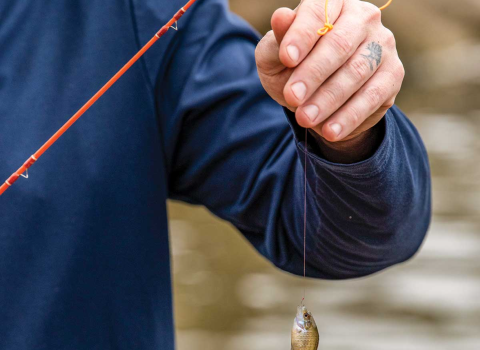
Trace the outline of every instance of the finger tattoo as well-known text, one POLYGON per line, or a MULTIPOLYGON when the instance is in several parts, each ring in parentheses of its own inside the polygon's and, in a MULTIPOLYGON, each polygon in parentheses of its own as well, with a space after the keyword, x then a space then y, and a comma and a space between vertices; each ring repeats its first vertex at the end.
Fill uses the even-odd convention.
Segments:
POLYGON ((377 68, 380 65, 383 51, 382 46, 375 42, 371 42, 367 47, 367 48, 370 52, 370 54, 368 55, 361 55, 364 57, 369 61, 371 71, 375 70, 374 69, 373 63, 376 63, 377 68))

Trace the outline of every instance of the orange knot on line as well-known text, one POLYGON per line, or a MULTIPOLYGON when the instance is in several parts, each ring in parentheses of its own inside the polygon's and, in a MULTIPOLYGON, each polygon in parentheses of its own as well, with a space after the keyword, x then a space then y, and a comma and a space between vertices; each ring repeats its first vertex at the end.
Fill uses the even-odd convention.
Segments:
MULTIPOLYGON (((325 14, 326 22, 324 27, 318 30, 318 35, 322 36, 326 35, 329 31, 333 30, 334 26, 330 23, 328 13, 328 4, 329 0, 325 0, 325 14)), ((394 0, 389 0, 384 6, 380 7, 380 10, 383 10, 390 6, 393 1, 394 0)))
POLYGON ((333 30, 334 26, 333 25, 329 23, 325 23, 325 26, 317 31, 318 35, 322 36, 326 35, 329 31, 333 30))

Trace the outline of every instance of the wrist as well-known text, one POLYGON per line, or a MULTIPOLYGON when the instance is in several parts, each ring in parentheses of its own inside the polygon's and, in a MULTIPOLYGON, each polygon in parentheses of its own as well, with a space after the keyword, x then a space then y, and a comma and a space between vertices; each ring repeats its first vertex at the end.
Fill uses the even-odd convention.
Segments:
POLYGON ((328 141, 312 130, 309 130, 310 135, 314 137, 316 145, 324 158, 330 162, 346 164, 350 164, 360 162, 369 158, 375 153, 382 141, 385 133, 385 126, 383 120, 377 124, 377 125, 353 138, 345 141, 333 142, 328 141))

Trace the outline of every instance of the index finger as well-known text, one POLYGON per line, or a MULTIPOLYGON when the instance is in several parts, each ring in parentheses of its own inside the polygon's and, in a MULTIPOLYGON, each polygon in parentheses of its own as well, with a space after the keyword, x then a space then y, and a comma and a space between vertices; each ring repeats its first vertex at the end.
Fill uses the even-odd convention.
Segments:
MULTIPOLYGON (((279 54, 281 62, 287 67, 291 68, 295 67, 304 60, 316 44, 320 37, 316 32, 325 25, 325 0, 304 0, 297 9, 297 14, 294 22, 290 27, 282 41, 279 54)), ((344 0, 330 0, 328 8, 331 23, 335 23, 341 12, 343 7, 344 0)))

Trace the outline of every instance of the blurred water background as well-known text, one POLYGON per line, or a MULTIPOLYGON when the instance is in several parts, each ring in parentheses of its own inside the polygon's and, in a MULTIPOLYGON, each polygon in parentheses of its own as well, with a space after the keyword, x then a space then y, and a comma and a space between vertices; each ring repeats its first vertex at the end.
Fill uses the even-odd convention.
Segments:
MULTIPOLYGON (((345 282, 305 281, 277 270, 257 254, 230 225, 211 216, 206 210, 177 203, 169 203, 171 225, 177 338, 179 350, 289 350, 290 330, 297 305, 305 286, 309 305, 314 314, 321 333, 320 350, 480 350, 480 137, 480 0, 453 1, 447 0, 397 0, 384 14, 384 24, 396 33, 400 55, 406 67, 407 76, 403 90, 397 102, 420 130, 429 151, 433 174, 434 202, 434 219, 427 241, 418 256, 411 262, 366 279, 345 282)), ((295 0, 231 0, 232 9, 250 22, 263 34, 270 29, 269 20, 275 9, 284 6, 294 8, 299 2, 295 0)))

